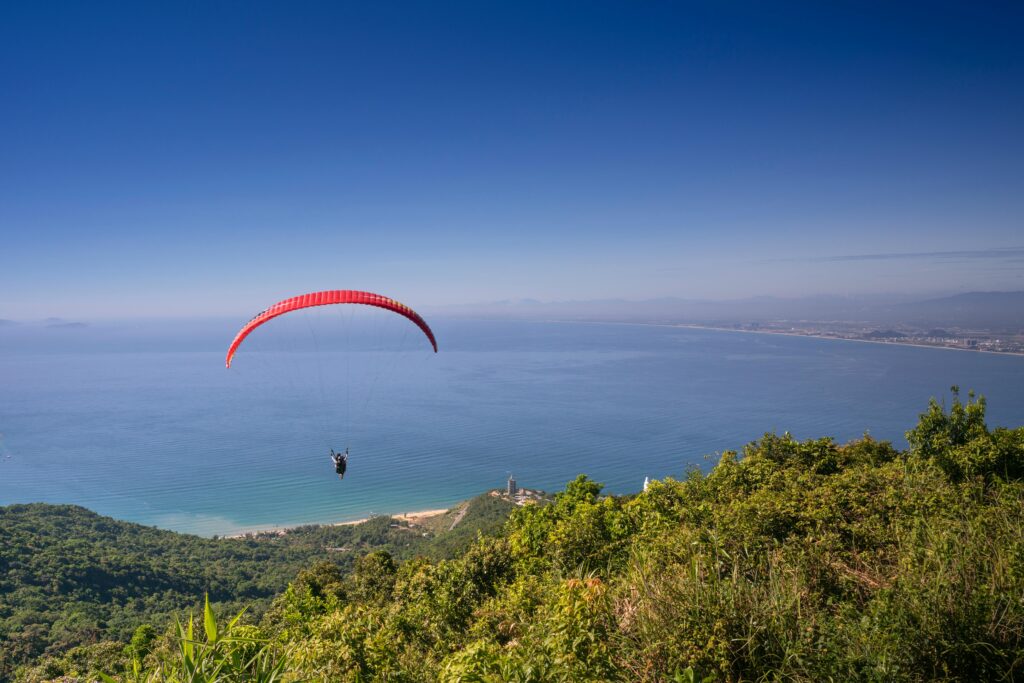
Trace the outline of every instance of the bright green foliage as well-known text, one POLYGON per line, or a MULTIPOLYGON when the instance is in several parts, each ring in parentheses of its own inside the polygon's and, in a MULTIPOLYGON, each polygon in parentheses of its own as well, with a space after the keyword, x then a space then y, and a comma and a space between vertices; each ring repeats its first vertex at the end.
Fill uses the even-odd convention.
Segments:
POLYGON ((270 630, 282 640, 294 639, 308 634, 310 624, 312 619, 338 609, 344 604, 346 593, 342 574, 337 566, 330 562, 320 562, 308 569, 300 572, 295 581, 290 584, 284 593, 275 598, 264 620, 270 630))
POLYGON ((968 403, 964 404, 959 400, 959 387, 952 387, 953 403, 947 414, 935 399, 930 400, 928 411, 922 414, 918 425, 906 434, 913 456, 933 461, 953 480, 958 481, 975 477, 991 478, 998 477, 1009 480, 1024 479, 1024 461, 1019 457, 1024 447, 1024 430, 998 429, 990 433, 985 424, 985 398, 975 400, 973 392, 968 394, 968 403))
POLYGON ((550 586, 547 601, 539 606, 522 630, 520 637, 500 647, 493 640, 483 639, 456 653, 445 662, 441 679, 448 681, 472 680, 501 681, 602 681, 618 678, 613 657, 616 624, 608 587, 601 579, 592 577, 585 579, 569 579, 550 586))
POLYGON ((1009 474, 1024 461, 1020 430, 987 430, 983 400, 944 414, 931 408, 913 434, 907 454, 868 437, 841 446, 829 438, 805 441, 771 433, 738 453, 728 452, 708 475, 693 470, 684 480, 655 482, 644 495, 601 498, 599 485, 580 476, 551 505, 522 507, 507 523, 505 539, 482 542, 460 558, 436 564, 420 561, 400 565, 389 602, 367 597, 323 618, 317 638, 293 643, 303 653, 303 673, 314 673, 316 661, 329 661, 338 680, 551 681, 926 680, 1013 680, 1024 673, 1024 485, 1009 474), (1000 452, 1002 469, 970 474, 944 466, 950 453, 969 446, 976 452, 1000 452))
POLYGON ((611 498, 599 499, 601 485, 589 480, 586 476, 581 475, 568 484, 564 492, 556 494, 554 504, 545 506, 527 506, 517 511, 509 521, 510 539, 522 570, 538 570, 542 568, 554 568, 566 575, 605 570, 609 564, 622 559, 623 541, 633 530, 629 521, 623 514, 620 501, 611 498))
POLYGON ((581 475, 547 505, 528 505, 515 511, 499 537, 481 537, 452 559, 397 559, 384 551, 364 554, 347 575, 332 565, 315 565, 300 574, 255 627, 206 628, 206 640, 194 638, 188 626, 157 640, 138 675, 129 666, 111 669, 121 680, 185 680, 182 671, 223 671, 223 680, 258 680, 269 672, 288 681, 598 681, 832 681, 1021 680, 1024 669, 1024 429, 987 429, 982 399, 961 404, 955 394, 949 414, 934 402, 909 435, 907 453, 868 437, 843 445, 827 438, 802 441, 770 433, 738 452, 726 452, 711 472, 690 471, 684 479, 653 482, 647 492, 627 497, 601 496, 601 486, 581 475))
POLYGON ((386 551, 376 551, 363 556, 357 561, 351 579, 353 599, 367 603, 384 603, 390 600, 396 578, 397 566, 391 555, 386 551))
POLYGON ((108 641, 102 643, 72 648, 58 657, 46 658, 34 666, 21 668, 18 680, 24 683, 39 683, 56 679, 63 676, 69 678, 73 681, 82 680, 92 681, 97 679, 102 672, 128 673, 132 670, 130 659, 124 656, 123 646, 118 643, 108 641))
POLYGON ((137 628, 133 635, 129 644, 125 649, 125 654, 135 660, 142 661, 151 653, 157 638, 157 634, 154 628, 148 624, 143 624, 137 628))
POLYGON ((204 602, 201 635, 192 616, 184 623, 177 621, 170 637, 159 641, 148 627, 140 627, 127 650, 133 656, 130 663, 118 656, 116 643, 108 642, 96 646, 75 648, 62 658, 47 660, 44 664, 22 672, 21 681, 40 682, 63 676, 62 680, 146 683, 193 683, 234 682, 273 683, 284 680, 283 672, 292 667, 286 648, 275 647, 256 627, 240 625, 241 612, 226 624, 220 625, 207 598, 204 602), (141 653, 155 645, 155 649, 140 658, 141 653))
POLYGON ((185 625, 177 621, 172 648, 156 659, 156 665, 147 672, 134 671, 126 680, 142 683, 155 683, 162 680, 171 683, 232 683, 236 682, 269 683, 285 680, 284 672, 291 667, 287 649, 277 648, 254 627, 241 625, 241 611, 221 629, 208 600, 204 604, 202 637, 197 636, 194 619, 191 615, 185 625))

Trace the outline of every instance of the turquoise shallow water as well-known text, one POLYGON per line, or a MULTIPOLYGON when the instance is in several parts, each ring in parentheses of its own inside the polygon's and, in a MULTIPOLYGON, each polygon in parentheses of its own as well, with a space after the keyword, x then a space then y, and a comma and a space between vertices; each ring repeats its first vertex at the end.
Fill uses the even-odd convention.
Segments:
POLYGON ((9 344, 0 359, 0 504, 36 501, 79 504, 121 519, 201 534, 358 518, 370 514, 442 507, 502 484, 510 471, 525 486, 554 490, 582 471, 618 492, 638 491, 645 476, 681 475, 690 466, 710 467, 714 453, 739 447, 769 430, 789 431, 802 438, 831 435, 844 440, 869 432, 900 444, 931 396, 944 396, 952 383, 975 389, 990 399, 990 424, 1024 425, 1024 358, 806 338, 625 325, 433 321, 443 351, 435 356, 414 345, 398 351, 355 342, 343 353, 321 339, 317 349, 252 346, 230 372, 223 368, 223 349, 204 340, 180 344, 183 352, 132 344, 133 351, 65 342, 28 347, 9 344), (351 471, 343 483, 334 477, 326 450, 347 443, 353 444, 351 471))

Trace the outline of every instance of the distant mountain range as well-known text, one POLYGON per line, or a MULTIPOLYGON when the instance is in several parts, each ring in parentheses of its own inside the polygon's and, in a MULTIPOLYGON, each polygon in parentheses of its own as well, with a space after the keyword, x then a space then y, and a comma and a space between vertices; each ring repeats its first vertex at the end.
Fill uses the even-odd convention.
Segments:
POLYGON ((978 328, 1024 330, 1024 291, 1013 292, 973 292, 893 306, 884 312, 890 315, 890 320, 898 320, 906 324, 939 325, 978 328))
POLYGON ((547 320, 688 323, 704 324, 779 321, 804 321, 964 327, 1019 331, 1024 328, 1024 291, 1009 292, 974 292, 924 300, 913 300, 877 297, 866 298, 824 297, 793 298, 761 297, 721 301, 674 298, 663 298, 633 301, 615 299, 548 302, 532 300, 507 301, 433 308, 432 312, 440 315, 547 320))
MULTIPOLYGON (((1024 291, 1005 292, 975 292, 918 300, 905 296, 838 297, 828 296, 798 298, 760 297, 719 301, 668 297, 642 300, 608 299, 546 302, 534 300, 503 301, 443 306, 417 306, 428 320, 438 317, 542 321, 571 321, 719 325, 783 322, 843 325, 856 324, 887 330, 903 325, 921 329, 957 328, 1000 333, 1024 334, 1024 291)), ((35 349, 62 348, 72 336, 59 331, 73 331, 78 348, 106 347, 112 338, 137 350, 157 348, 207 350, 218 347, 237 330, 238 318, 108 321, 97 323, 59 319, 16 321, 0 319, 0 349, 29 344, 35 349)))

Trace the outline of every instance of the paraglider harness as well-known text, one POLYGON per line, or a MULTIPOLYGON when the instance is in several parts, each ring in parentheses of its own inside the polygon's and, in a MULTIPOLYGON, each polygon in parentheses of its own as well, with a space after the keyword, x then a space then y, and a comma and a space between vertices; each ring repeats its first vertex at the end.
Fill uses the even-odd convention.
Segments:
POLYGON ((343 479, 347 468, 348 448, 345 449, 344 453, 335 453, 332 447, 331 452, 331 457, 335 465, 335 469, 340 479, 343 479))

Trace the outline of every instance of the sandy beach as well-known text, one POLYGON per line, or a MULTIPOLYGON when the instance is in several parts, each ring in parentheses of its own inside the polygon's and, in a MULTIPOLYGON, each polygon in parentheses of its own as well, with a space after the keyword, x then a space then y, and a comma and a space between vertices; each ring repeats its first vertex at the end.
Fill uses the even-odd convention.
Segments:
MULTIPOLYGON (((369 521, 373 517, 366 517, 357 519, 333 522, 313 523, 299 525, 255 528, 242 530, 232 534, 221 536, 225 538, 243 538, 270 534, 275 535, 284 535, 295 529, 310 526, 339 526, 356 525, 369 521)), ((447 513, 450 508, 442 508, 378 515, 374 515, 388 517, 413 524, 419 524, 433 517, 447 513)))

